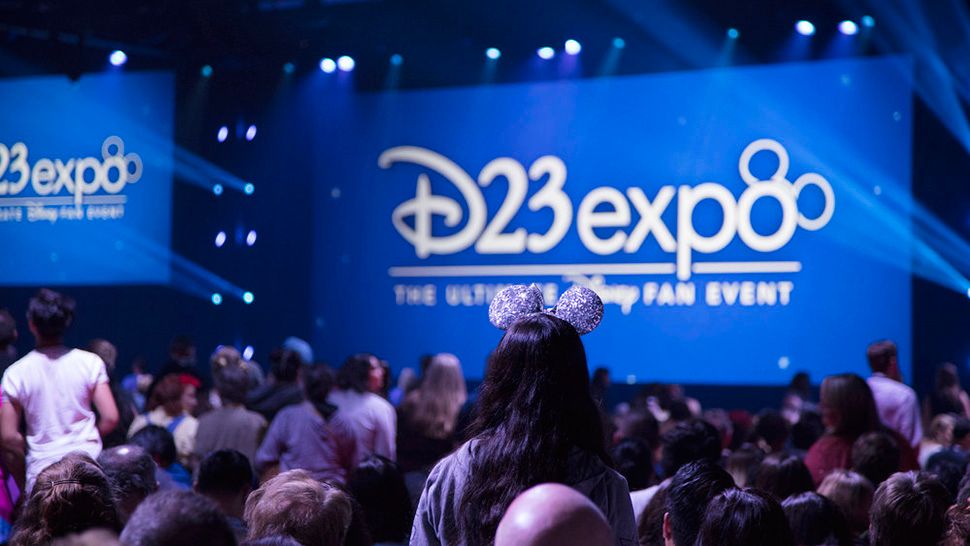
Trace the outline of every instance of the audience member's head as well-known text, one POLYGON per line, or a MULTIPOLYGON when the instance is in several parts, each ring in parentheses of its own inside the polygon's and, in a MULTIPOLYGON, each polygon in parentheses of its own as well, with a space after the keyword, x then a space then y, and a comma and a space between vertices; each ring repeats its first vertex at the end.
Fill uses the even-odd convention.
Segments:
POLYGON ((819 486, 817 492, 830 500, 841 509, 846 518, 852 533, 856 535, 865 532, 869 525, 869 514, 874 492, 871 482, 863 476, 854 472, 838 469, 833 471, 825 477, 819 486))
POLYGON ((73 452, 41 471, 38 475, 20 517, 16 522, 10 544, 14 546, 30 546, 49 543, 53 539, 75 533, 80 533, 93 528, 105 528, 117 532, 121 527, 108 479, 98 465, 87 455, 80 452, 73 452))
POLYGON ((301 544, 291 537, 284 535, 274 535, 256 539, 247 540, 239 546, 301 546, 301 544))
POLYGON ((120 537, 123 544, 127 546, 182 546, 186 544, 196 544, 210 546, 235 546, 236 539, 225 517, 211 500, 192 492, 183 490, 170 490, 156 493, 145 499, 134 512, 120 537))
POLYGON ((952 446, 957 447, 966 452, 970 451, 970 419, 959 417, 954 420, 952 431, 951 442, 952 446))
POLYGON ((304 364, 309 364, 315 362, 313 349, 308 342, 298 337, 293 336, 289 336, 282 342, 282 349, 297 352, 304 364))
POLYGON ((18 333, 16 321, 10 312, 6 309, 0 308, 0 350, 5 350, 16 342, 18 338, 18 333))
POLYGON ((764 450, 750 443, 745 443, 729 454, 725 462, 725 469, 733 477, 735 484, 739 487, 753 486, 759 468, 765 456, 764 450))
POLYGON ((148 453, 159 467, 166 468, 176 461, 177 454, 176 447, 173 435, 167 429, 154 425, 149 425, 136 432, 129 440, 129 444, 140 447, 148 453))
POLYGON ((616 469, 626 480, 630 491, 642 490, 651 485, 653 478, 653 464, 652 453, 648 445, 638 438, 626 438, 611 448, 610 454, 616 469))
POLYGON ((196 367, 197 362, 197 350, 194 341, 187 335, 183 334, 179 334, 172 339, 169 345, 169 358, 172 363, 176 364, 182 368, 188 369, 196 367))
POLYGON ((562 484, 547 483, 535 486, 520 494, 510 505, 499 525, 496 533, 495 546, 611 546, 614 542, 609 523, 594 503, 579 492, 562 484))
POLYGON ((273 378, 277 383, 295 383, 298 378, 300 370, 309 363, 302 358, 299 352, 292 350, 279 348, 272 351, 270 355, 270 371, 273 378))
POLYGON ((348 358, 338 372, 337 381, 340 388, 344 390, 351 390, 361 393, 378 391, 384 382, 384 372, 380 361, 375 355, 368 353, 359 353, 348 358))
POLYGON ((334 487, 316 480, 303 470, 292 470, 280 474, 265 483, 250 495, 246 502, 245 519, 249 527, 249 540, 276 535, 291 536, 303 546, 342 546, 352 517, 352 504, 347 494, 334 487))
POLYGON ((337 411, 337 407, 328 402, 328 397, 334 386, 334 377, 332 372, 329 367, 323 364, 317 364, 304 368, 301 377, 302 386, 306 400, 310 402, 321 416, 327 419, 337 411))
POLYGON ((151 411, 161 406, 167 415, 172 416, 176 416, 181 414, 186 410, 183 395, 184 391, 187 387, 187 383, 182 380, 182 375, 177 373, 173 373, 165 376, 160 379, 153 390, 149 399, 146 405, 146 410, 151 411))
POLYGON ((692 420, 685 422, 679 423, 673 428, 664 433, 661 439, 662 448, 661 465, 665 477, 673 476, 683 465, 691 462, 701 460, 713 461, 719 459, 721 452, 721 440, 717 431, 713 426, 702 420, 692 420))
POLYGON ((874 399, 870 388, 864 379, 854 374, 839 374, 826 377, 821 386, 820 406, 823 420, 830 434, 844 437, 853 441, 864 433, 880 429, 880 422, 874 399))
POLYGON ((647 444, 651 451, 655 450, 660 444, 659 425, 653 414, 644 409, 633 409, 615 419, 614 422, 616 429, 613 440, 618 443, 621 440, 627 438, 638 438, 647 444))
POLYGON ((968 466, 968 462, 964 454, 945 450, 929 458, 925 470, 926 472, 932 475, 944 485, 951 499, 955 499, 959 493, 961 481, 965 474, 968 466))
POLYGON ((73 321, 75 310, 75 304, 74 300, 57 292, 47 289, 41 289, 30 300, 27 313, 29 327, 39 343, 56 343, 62 340, 67 329, 73 321))
POLYGON ((665 546, 664 529, 664 524, 666 511, 667 491, 669 484, 669 480, 660 484, 641 514, 637 523, 640 546, 665 546))
POLYGON ((109 341, 105 339, 97 338, 88 342, 87 350, 99 356, 105 364, 107 372, 110 376, 116 367, 118 352, 116 347, 109 341))
POLYGON ((963 503, 958 503, 948 509, 945 519, 945 530, 943 538, 939 546, 964 546, 970 543, 970 505, 963 503))
POLYGON ((804 492, 787 498, 781 503, 792 532, 795 544, 799 546, 851 546, 853 542, 847 521, 841 510, 829 499, 814 492, 804 492))
POLYGON ((771 454, 765 458, 758 470, 754 485, 758 489, 774 495, 777 500, 781 501, 792 495, 809 491, 814 491, 814 483, 810 472, 802 460, 795 456, 782 452, 771 454))
POLYGON ((899 379, 899 372, 897 360, 897 348, 895 342, 888 340, 880 340, 870 344, 867 349, 867 356, 870 368, 875 373, 880 373, 894 379, 899 379))
POLYGON ((926 436, 933 441, 943 446, 950 446, 953 442, 953 429, 957 418, 951 414, 939 414, 932 419, 926 436))
POLYGON ((411 529, 412 517, 411 501, 404 478, 395 462, 380 456, 372 455, 359 464, 352 474, 348 486, 348 491, 363 509, 365 521, 371 538, 375 543, 390 542, 405 542, 411 529))
POLYGON ((732 488, 726 490, 710 501, 694 546, 791 546, 795 545, 785 514, 777 500, 768 493, 753 488, 743 489, 732 488))
POLYGON ((664 539, 676 546, 690 546, 694 544, 711 499, 728 489, 734 489, 735 485, 730 475, 710 459, 701 459, 681 467, 673 477, 667 489, 666 511, 663 524, 664 539))
POLYGON ((149 453, 137 445, 123 445, 102 451, 98 458, 98 462, 101 466, 109 481, 122 524, 126 522, 137 507, 146 497, 158 490, 158 484, 156 478, 156 465, 149 453))
POLYGON ((467 388, 460 362, 455 355, 448 353, 440 353, 433 357, 424 375, 420 387, 409 394, 402 405, 401 410, 410 427, 425 437, 440 439, 449 438, 454 433, 459 413, 467 399, 467 388))
POLYGON ((213 500, 224 514, 231 517, 242 518, 247 497, 252 490, 255 478, 251 463, 246 456, 236 450, 225 449, 213 452, 206 456, 199 464, 194 489, 199 493, 213 500))
POLYGON ((782 416, 780 412, 773 410, 764 410, 758 414, 755 421, 754 434, 758 439, 770 453, 778 452, 784 449, 790 435, 790 426, 788 421, 782 416))
MULTIPOLYGON (((734 444, 734 428, 728 412, 720 408, 711 408, 703 411, 702 419, 713 426, 717 430, 721 440, 721 444, 722 448, 728 448, 734 444)), ((736 447, 740 447, 741 444, 737 442, 736 447)))
POLYGON ((56 539, 51 542, 51 546, 123 546, 115 532, 110 530, 101 528, 102 529, 92 529, 76 534, 71 534, 61 538, 56 539))
POLYGON ((900 449, 895 439, 888 433, 884 431, 874 431, 862 435, 854 443, 852 449, 852 470, 866 477, 876 487, 899 469, 900 459, 900 449))
POLYGON ((804 410, 800 412, 799 421, 792 425, 791 430, 792 447, 797 450, 806 451, 825 433, 825 426, 822 420, 821 414, 816 411, 804 410))
POLYGON ((211 372, 215 388, 224 405, 240 405, 244 403, 250 386, 250 374, 245 362, 237 350, 230 346, 221 346, 213 354, 210 359, 211 372))
POLYGON ((902 472, 893 475, 876 489, 871 510, 870 533, 870 543, 874 546, 883 546, 925 544, 936 544, 943 535, 945 514, 949 505, 950 497, 943 485, 935 478, 926 473, 902 472))

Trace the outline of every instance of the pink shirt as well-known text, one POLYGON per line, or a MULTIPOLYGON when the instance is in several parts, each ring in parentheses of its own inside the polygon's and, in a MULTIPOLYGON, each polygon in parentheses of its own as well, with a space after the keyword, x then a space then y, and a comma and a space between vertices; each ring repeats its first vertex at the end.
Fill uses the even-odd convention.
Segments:
POLYGON ((916 394, 914 390, 901 382, 894 380, 880 373, 875 373, 866 380, 873 394, 881 421, 885 425, 901 434, 914 448, 919 445, 922 434, 919 406, 916 394))

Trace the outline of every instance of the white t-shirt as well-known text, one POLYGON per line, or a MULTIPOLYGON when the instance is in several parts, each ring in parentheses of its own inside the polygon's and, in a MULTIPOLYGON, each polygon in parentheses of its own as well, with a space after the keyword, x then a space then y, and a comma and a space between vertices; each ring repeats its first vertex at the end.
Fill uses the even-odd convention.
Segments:
POLYGON ((64 349, 63 353, 46 354, 34 350, 10 366, 2 376, 2 401, 15 400, 22 407, 27 426, 26 487, 29 492, 38 473, 70 452, 80 450, 95 458, 100 454, 102 446, 94 412, 91 407, 94 390, 97 385, 108 382, 105 365, 98 355, 78 349, 64 349))
POLYGON ((388 401, 372 393, 360 393, 353 390, 333 390, 328 397, 328 401, 337 407, 339 415, 355 432, 358 442, 358 457, 360 461, 372 454, 376 454, 396 461, 396 435, 397 413, 388 401))

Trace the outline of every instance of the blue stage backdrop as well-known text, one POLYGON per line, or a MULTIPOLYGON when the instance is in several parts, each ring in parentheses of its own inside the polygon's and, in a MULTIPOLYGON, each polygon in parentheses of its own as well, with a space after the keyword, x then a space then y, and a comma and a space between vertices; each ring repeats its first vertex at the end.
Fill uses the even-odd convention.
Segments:
POLYGON ((3 243, 0 285, 116 284, 167 283, 169 279, 174 78, 168 73, 114 74, 86 75, 75 83, 62 76, 0 81, 0 101, 4 104, 0 134, 0 239, 3 243))
MULTIPOLYGON (((316 343, 333 360, 358 351, 374 351, 398 368, 417 365, 420 354, 445 351, 459 355, 469 377, 481 377, 488 354, 502 335, 487 322, 487 307, 496 290, 510 283, 538 283, 551 306, 562 291, 576 283, 594 288, 607 304, 601 328, 584 338, 591 366, 610 366, 615 380, 777 385, 802 369, 815 377, 845 371, 866 372, 865 345, 881 337, 897 340, 905 375, 910 369, 910 250, 894 244, 890 253, 871 250, 872 242, 890 239, 882 200, 910 196, 911 99, 907 58, 878 58, 587 80, 340 96, 315 119, 318 145, 316 192, 316 343)), ((908 213, 897 206, 891 224, 907 229, 908 213)))

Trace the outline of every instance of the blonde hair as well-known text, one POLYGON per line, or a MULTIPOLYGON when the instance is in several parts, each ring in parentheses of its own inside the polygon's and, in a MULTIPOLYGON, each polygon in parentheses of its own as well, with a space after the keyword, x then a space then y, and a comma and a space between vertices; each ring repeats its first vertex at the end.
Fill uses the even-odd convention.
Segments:
POLYGON ((352 504, 349 496, 338 488, 315 480, 304 470, 291 470, 280 474, 265 483, 247 498, 244 517, 249 529, 248 539, 253 540, 275 535, 289 536, 304 546, 342 546, 352 519, 352 504))
POLYGON ((459 413, 467 398, 467 389, 460 362, 455 355, 448 353, 439 353, 433 357, 425 373, 420 387, 408 395, 401 407, 402 413, 408 424, 427 437, 441 439, 449 437, 454 431, 459 413))
POLYGON ((952 414, 939 414, 933 418, 930 424, 927 437, 940 444, 946 446, 950 445, 953 441, 953 430, 956 419, 952 414))

